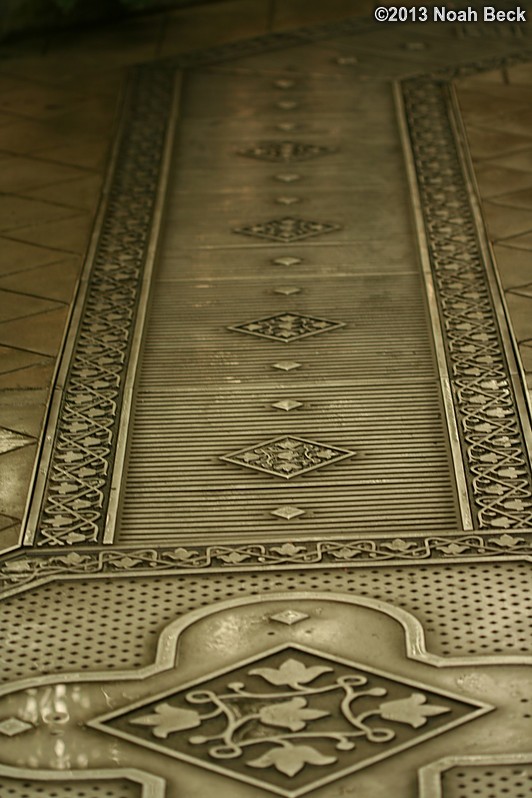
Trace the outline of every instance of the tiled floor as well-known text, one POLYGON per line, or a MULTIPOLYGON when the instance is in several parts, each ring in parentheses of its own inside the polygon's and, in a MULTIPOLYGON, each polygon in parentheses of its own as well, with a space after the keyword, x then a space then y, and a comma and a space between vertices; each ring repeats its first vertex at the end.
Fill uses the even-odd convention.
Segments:
MULTIPOLYGON (((446 87, 418 71, 445 68, 469 48, 466 34, 442 38, 434 25, 396 36, 391 28, 336 28, 333 36, 259 47, 186 69, 156 273, 135 390, 130 381, 144 299, 142 275, 164 123, 172 106, 170 72, 151 68, 137 71, 145 91, 126 112, 130 134, 121 139, 115 176, 104 231, 97 240, 87 310, 78 329, 75 299, 110 154, 126 71, 130 65, 255 36, 372 13, 373 4, 351 0, 224 0, 95 30, 49 35, 3 47, 0 63, 0 545, 15 549, 31 485, 37 485, 25 544, 0 560, 2 671, 0 675, 0 793, 15 798, 192 798, 200 795, 388 798, 393 793, 403 798, 524 798, 523 783, 532 776, 527 755, 530 590, 526 561, 532 524, 527 414, 503 317, 506 307, 525 371, 532 376, 532 157, 532 67, 516 65, 460 80, 455 84, 504 297, 502 310, 478 223, 471 211, 446 87), (263 159, 264 150, 293 130, 297 146, 320 143, 319 159, 263 159), (68 372, 57 363, 81 329, 68 372), (38 469, 35 458, 45 430, 53 428, 38 469), (393 79, 403 76, 394 104, 393 79)), ((489 41, 497 58, 508 42, 489 41)))

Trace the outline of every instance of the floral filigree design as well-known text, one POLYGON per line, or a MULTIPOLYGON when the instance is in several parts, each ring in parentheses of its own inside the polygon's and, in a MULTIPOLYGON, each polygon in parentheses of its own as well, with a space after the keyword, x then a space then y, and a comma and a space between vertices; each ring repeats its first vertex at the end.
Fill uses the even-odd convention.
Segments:
POLYGON ((286 141, 271 141, 261 142, 251 147, 238 150, 238 154, 259 160, 280 163, 301 162, 335 152, 332 148, 320 145, 284 140, 286 141))
POLYGON ((315 785, 361 768, 468 720, 479 713, 478 705, 423 685, 353 663, 348 663, 293 644, 227 670, 198 680, 195 684, 131 709, 126 708, 104 719, 99 728, 169 754, 288 796, 302 795, 315 785), (279 773, 287 779, 286 788, 279 788, 279 773))
POLYGON ((461 439, 464 463, 476 527, 483 529, 532 529, 532 475, 518 409, 518 401, 501 336, 501 320, 497 317, 483 254, 479 245, 477 228, 452 127, 450 123, 445 90, 439 84, 429 80, 408 80, 402 86, 408 119, 431 263, 444 332, 444 339, 461 439))
POLYGON ((280 243, 290 243, 337 231, 342 228, 339 224, 320 222, 291 217, 286 217, 235 228, 233 232, 245 235, 269 240, 280 243))
MULTIPOLYGON (((221 457, 220 459, 287 479, 298 476, 320 467, 341 461, 346 458, 354 456, 355 452, 337 447, 328 446, 317 442, 291 436, 281 436, 221 457)), ((287 544, 286 554, 295 553, 296 547, 290 548, 292 544, 287 544)), ((283 547, 279 547, 279 551, 283 552, 283 547)))
POLYGON ((412 535, 399 539, 410 545, 390 548, 389 541, 381 537, 344 539, 306 540, 278 545, 274 543, 243 543, 235 544, 145 548, 108 549, 77 552, 61 555, 56 552, 43 552, 38 555, 17 555, 0 563, 0 594, 5 595, 34 587, 57 578, 64 578, 76 574, 102 574, 157 573, 189 571, 206 571, 213 568, 247 568, 265 564, 274 565, 278 568, 289 568, 296 564, 348 565, 352 567, 372 565, 387 565, 394 562, 431 561, 476 561, 480 558, 499 560, 531 559, 532 555, 532 533, 525 532, 519 535, 485 533, 420 536, 412 535))
POLYGON ((321 333, 330 331, 345 326, 344 323, 316 317, 293 313, 284 313, 229 327, 230 330, 282 342, 287 343, 321 333))

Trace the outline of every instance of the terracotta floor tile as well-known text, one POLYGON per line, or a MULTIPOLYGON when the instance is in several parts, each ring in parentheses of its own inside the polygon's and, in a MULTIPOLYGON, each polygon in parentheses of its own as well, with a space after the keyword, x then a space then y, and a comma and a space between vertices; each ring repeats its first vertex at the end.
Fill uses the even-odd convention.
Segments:
POLYGON ((519 234, 523 234, 532 230, 532 214, 527 210, 519 209, 502 205, 495 205, 488 201, 484 201, 482 209, 482 213, 486 222, 487 227, 490 240, 494 242, 519 234))
POLYGON ((520 296, 509 292, 506 296, 506 300, 511 319, 511 325, 518 342, 532 338, 532 298, 520 296))
POLYGON ((486 127, 477 127, 470 124, 467 128, 467 135, 470 151, 473 158, 478 160, 490 158, 498 158, 503 154, 510 153, 513 151, 525 149, 531 145, 532 139, 529 137, 514 135, 493 131, 486 127))
POLYGON ((5 552, 15 548, 19 544, 21 525, 20 521, 16 521, 15 523, 2 529, 0 536, 0 545, 3 551, 5 552))
POLYGON ((27 489, 33 469, 37 450, 37 446, 34 444, 0 456, 0 506, 5 514, 21 519, 25 510, 27 489))
POLYGON ((492 202, 493 205, 504 205, 508 207, 523 209, 532 209, 532 188, 516 192, 512 192, 498 196, 492 202))
POLYGON ((491 162, 480 162, 475 169, 475 173, 479 187, 482 196, 490 199, 514 191, 522 189, 532 188, 532 175, 522 172, 491 165, 491 162))
POLYGON ((118 95, 123 86, 126 75, 126 69, 122 67, 111 69, 98 69, 98 71, 91 70, 89 73, 73 76, 65 75, 61 85, 91 97, 96 95, 100 95, 106 97, 114 97, 118 95))
MULTIPOLYGON (((17 519, 6 515, 0 514, 0 531, 3 531, 9 527, 13 526, 17 519)), ((1 537, 0 540, 1 542, 1 537)))
POLYGON ((80 275, 82 263, 80 257, 72 256, 52 264, 5 277, 0 277, 0 289, 6 289, 62 302, 67 303, 71 301, 76 284, 80 275))
POLYGON ((506 82, 505 74, 500 70, 493 70, 476 74, 457 80, 456 84, 458 88, 470 89, 483 88, 485 84, 504 85, 506 82))
POLYGON ((42 356, 9 347, 0 346, 0 374, 9 373, 12 371, 38 364, 42 361, 42 356))
POLYGON ((84 177, 59 183, 25 192, 25 196, 46 201, 65 205, 82 210, 94 210, 98 201, 104 177, 100 174, 92 174, 84 177))
MULTIPOLYGON (((511 293, 529 298, 532 298, 532 282, 527 285, 513 289, 511 293)), ((531 275, 532 278, 532 273, 531 275)), ((532 272, 532 268, 531 271, 532 272)))
POLYGON ((509 67, 506 70, 507 79, 508 79, 511 85, 519 85, 521 84, 528 85, 532 88, 532 63, 524 63, 509 67))
POLYGON ((0 374, 0 390, 39 389, 48 389, 51 383, 55 369, 55 360, 24 368, 5 374, 0 374))
POLYGON ((68 308, 62 307, 48 312, 35 315, 30 318, 4 322, 0 326, 0 345, 16 347, 51 356, 57 356, 63 335, 65 322, 68 316, 68 308))
POLYGON ((170 55, 259 35, 268 31, 270 12, 269 0, 229 0, 223 3, 215 3, 203 6, 201 17, 194 8, 186 8, 169 15, 160 49, 160 56, 170 55))
POLYGON ((74 141, 67 141, 60 145, 49 148, 38 149, 34 152, 41 157, 49 160, 80 167, 100 171, 104 168, 110 146, 110 142, 106 138, 99 137, 88 139, 77 139, 74 141))
POLYGON ((16 450, 34 442, 33 438, 26 436, 12 430, 0 427, 0 455, 16 450))
POLYGON ((529 135, 532 128, 532 107, 525 111, 502 113, 496 118, 490 120, 490 124, 493 129, 502 131, 506 131, 513 134, 522 135, 529 135))
POLYGON ((72 209, 58 204, 53 204, 25 197, 2 194, 0 198, 0 230, 6 232, 37 223, 47 223, 51 221, 68 217, 72 215, 72 209))
POLYGON ((10 91, 0 93, 0 110, 25 117, 41 119, 61 114, 78 102, 82 99, 82 95, 76 92, 35 83, 22 83, 19 87, 10 91))
POLYGON ((54 247, 57 251, 78 254, 84 253, 87 243, 92 220, 89 214, 85 213, 81 215, 74 215, 69 218, 54 222, 26 227, 17 229, 12 236, 18 239, 43 246, 54 247))
POLYGON ((523 365, 524 370, 532 376, 532 348, 528 346, 519 346, 519 354, 521 358, 521 362, 523 365))
POLYGON ((27 243, 16 241, 0 236, 0 275, 3 276, 16 273, 57 261, 58 257, 57 252, 52 250, 27 243))
POLYGON ((519 152, 502 156, 497 158, 491 162, 495 165, 514 170, 527 171, 532 171, 532 146, 530 148, 519 152))
POLYGON ((41 121, 34 119, 17 119, 12 119, 10 124, 0 127, 0 150, 4 153, 29 154, 43 148, 58 146, 63 143, 69 134, 56 120, 41 121))
POLYGON ((73 109, 53 120, 59 130, 63 131, 64 137, 61 141, 67 141, 69 136, 72 140, 81 136, 101 136, 110 134, 115 118, 117 104, 114 98, 94 96, 86 100, 73 109))
POLYGON ((491 124, 492 119, 504 114, 512 114, 516 116, 519 112, 526 111, 530 103, 530 98, 518 97, 510 99, 502 86, 494 91, 487 87, 485 89, 469 90, 460 89, 458 93, 459 104, 463 117, 467 122, 478 125, 485 124, 491 124))
POLYGON ((59 307, 58 303, 50 300, 4 290, 0 290, 0 323, 17 319, 22 319, 43 312, 55 309, 59 307))
POLYGON ((23 435, 37 439, 41 431, 41 425, 49 394, 47 390, 13 390, 0 393, 0 418, 4 426, 23 435))
POLYGON ((494 246, 494 252, 498 270, 503 287, 508 290, 508 289, 526 284, 532 280, 532 253, 506 246, 503 244, 494 246))
POLYGON ((69 166, 25 156, 3 155, 0 159, 0 191, 4 193, 14 193, 21 194, 26 190, 84 176, 86 173, 79 169, 69 166))
POLYGON ((366 0, 359 0, 355 3, 350 0, 329 0, 325 3, 321 0, 283 0, 276 3, 272 23, 272 30, 279 30, 302 25, 311 25, 349 17, 355 15, 359 16, 370 15, 374 12, 375 4, 366 0))
POLYGON ((508 247, 530 251, 532 250, 532 233, 528 233, 523 235, 505 239, 504 244, 508 247))

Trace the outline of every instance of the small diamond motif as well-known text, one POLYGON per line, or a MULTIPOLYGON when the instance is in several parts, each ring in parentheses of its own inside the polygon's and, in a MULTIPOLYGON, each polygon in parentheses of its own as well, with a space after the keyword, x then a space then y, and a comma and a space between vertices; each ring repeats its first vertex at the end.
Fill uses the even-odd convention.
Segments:
POLYGON ((300 264, 303 260, 300 258, 286 256, 288 257, 283 257, 277 258, 272 261, 275 265, 290 267, 291 266, 300 264))
POLYGON ((296 286, 280 286, 282 287, 275 288, 274 291, 276 294, 280 294, 288 296, 300 293, 302 289, 296 286))
POLYGON ((11 717, 0 721, 0 734, 10 737, 15 736, 33 728, 32 724, 15 717, 11 717))
POLYGON ((280 182, 289 183, 300 181, 301 177, 300 175, 293 173, 285 173, 281 174, 275 175, 275 179, 280 182))
POLYGON ((283 410, 288 412, 292 410, 303 406, 302 402, 296 400, 284 399, 286 400, 281 400, 273 404, 272 403, 272 407, 278 409, 283 410))
POLYGON ((308 614, 294 610, 286 610, 270 616, 269 615, 269 619, 286 625, 291 626, 304 620, 308 619, 310 617, 308 614))
POLYGON ((283 360, 276 363, 272 365, 272 367, 281 370, 288 372, 292 370, 300 368, 302 364, 294 361, 287 360, 283 360))
POLYGON ((280 314, 238 325, 228 327, 229 330, 235 331, 286 343, 303 338, 333 330, 345 326, 344 322, 338 322, 321 318, 291 313, 280 314))
POLYGON ((279 79, 274 82, 274 87, 284 90, 295 87, 295 81, 288 79, 279 79))
POLYGON ((278 123, 275 127, 279 130, 285 132, 291 132, 301 128, 301 125, 293 122, 284 122, 278 123))
POLYGON ((293 110, 297 108, 299 104, 295 101, 286 100, 284 101, 280 101, 276 103, 277 108, 281 110, 293 110))
POLYGON ((356 452, 291 436, 281 436, 250 447, 240 450, 219 458, 225 461, 288 479, 301 475, 310 471, 354 456, 356 452))
POLYGON ((266 161, 275 162, 283 162, 287 163, 305 161, 328 154, 335 151, 328 147, 286 140, 287 141, 269 141, 261 142, 249 148, 244 149, 237 151, 240 155, 266 161))
POLYGON ((340 225, 332 223, 320 222, 292 217, 284 217, 237 228, 233 228, 233 232, 241 234, 283 243, 287 243, 302 240, 342 229, 340 225))
POLYGON ((298 508, 290 505, 286 505, 278 508, 272 511, 271 510, 271 514, 286 520, 291 520, 304 514, 305 514, 305 511, 298 508))
POLYGON ((288 206, 302 202, 300 198, 292 196, 280 196, 275 199, 276 203, 281 205, 288 206))

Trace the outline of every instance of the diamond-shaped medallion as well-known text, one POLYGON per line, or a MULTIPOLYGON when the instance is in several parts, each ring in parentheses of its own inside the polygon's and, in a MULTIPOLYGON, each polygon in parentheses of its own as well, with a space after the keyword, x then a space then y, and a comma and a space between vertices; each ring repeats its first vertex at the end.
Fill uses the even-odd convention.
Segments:
POLYGON ((285 217, 242 227, 233 228, 234 233, 265 239, 281 243, 289 243, 341 230, 341 225, 330 223, 320 222, 291 217, 285 217))
POLYGON ((11 717, 0 721, 0 734, 10 737, 12 737, 22 733, 30 729, 34 728, 32 724, 15 717, 11 717))
POLYGON ((298 162, 316 158, 334 152, 332 148, 318 145, 287 140, 285 141, 269 141, 261 142, 249 148, 239 150, 238 154, 260 160, 275 162, 298 162))
POLYGON ((305 514, 305 511, 299 508, 292 505, 285 505, 271 511, 271 514, 283 519, 287 520, 291 520, 295 518, 305 514))
MULTIPOLYGON (((143 699, 92 721, 91 725, 112 735, 205 770, 287 798, 296 798, 456 728, 485 714, 492 708, 458 694, 301 645, 284 644, 216 671, 206 673, 197 679, 143 699)), ((289 626, 303 619, 302 614, 288 609, 271 618, 289 626)))
POLYGON ((289 435, 285 435, 265 441, 254 446, 248 447, 221 457, 219 459, 235 464, 287 479, 291 479, 311 471, 355 456, 356 452, 289 435))
POLYGON ((314 335, 330 331, 345 326, 345 323, 293 313, 284 313, 229 327, 230 330, 286 343, 314 335))

